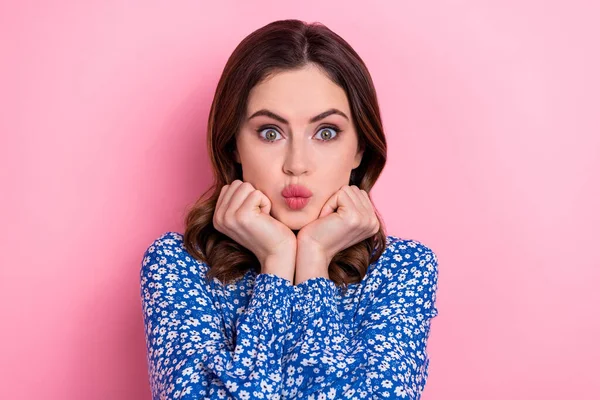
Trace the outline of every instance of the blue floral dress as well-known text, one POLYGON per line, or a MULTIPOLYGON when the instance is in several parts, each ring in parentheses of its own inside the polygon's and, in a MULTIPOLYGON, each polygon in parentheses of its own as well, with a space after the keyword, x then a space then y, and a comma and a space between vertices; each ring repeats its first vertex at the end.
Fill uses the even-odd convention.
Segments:
POLYGON ((385 251, 378 261, 370 265, 366 275, 360 283, 350 284, 345 293, 330 280, 323 277, 312 278, 297 285, 274 274, 259 274, 250 270, 237 283, 223 284, 216 279, 206 280, 207 265, 194 259, 185 249, 182 233, 166 232, 151 243, 141 261, 140 284, 150 384, 153 399, 419 399, 427 380, 429 359, 426 349, 431 319, 438 314, 435 304, 437 285, 437 257, 428 247, 417 241, 387 235, 385 251))

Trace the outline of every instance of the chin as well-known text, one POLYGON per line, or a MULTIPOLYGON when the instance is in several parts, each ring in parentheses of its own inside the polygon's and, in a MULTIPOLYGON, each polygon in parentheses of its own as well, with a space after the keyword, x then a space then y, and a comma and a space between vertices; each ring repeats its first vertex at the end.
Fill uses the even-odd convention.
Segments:
POLYGON ((281 222, 289 228, 296 234, 300 229, 316 219, 310 215, 301 211, 279 210, 272 210, 271 215, 276 219, 281 222))

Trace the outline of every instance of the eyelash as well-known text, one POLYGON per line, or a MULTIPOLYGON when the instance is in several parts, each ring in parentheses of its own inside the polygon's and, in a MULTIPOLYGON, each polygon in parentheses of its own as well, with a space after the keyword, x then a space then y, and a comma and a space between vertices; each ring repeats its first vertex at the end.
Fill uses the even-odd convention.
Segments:
MULTIPOLYGON (((271 144, 275 143, 279 140, 269 140, 262 137, 261 132, 267 129, 272 129, 278 132, 277 127, 270 125, 263 125, 256 130, 258 134, 259 139, 263 141, 264 142, 271 144)), ((336 140, 339 136, 342 131, 342 130, 332 125, 325 125, 318 128, 317 132, 318 132, 323 129, 330 129, 336 132, 336 134, 332 139, 324 140, 320 140, 326 142, 330 142, 336 140)))

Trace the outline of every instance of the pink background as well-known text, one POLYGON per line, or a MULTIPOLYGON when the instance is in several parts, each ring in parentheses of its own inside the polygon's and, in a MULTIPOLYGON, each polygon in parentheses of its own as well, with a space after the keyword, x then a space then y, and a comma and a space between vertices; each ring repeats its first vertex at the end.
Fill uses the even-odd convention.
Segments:
POLYGON ((210 177, 205 147, 206 118, 218 77, 230 53, 244 36, 274 19, 291 18, 323 22, 350 42, 367 63, 377 88, 389 144, 389 161, 372 194, 391 234, 422 241, 436 251, 440 262, 439 315, 433 322, 429 346, 430 374, 423 399, 600 399, 598 370, 600 326, 599 305, 600 103, 598 1, 396 1, 367 3, 363 1, 219 2, 114 1, 4 2, 0 6, 0 107, 2 206, 0 293, 0 377, 3 399, 149 399, 138 279, 142 253, 152 240, 169 229, 182 232, 184 209, 207 187, 210 177))

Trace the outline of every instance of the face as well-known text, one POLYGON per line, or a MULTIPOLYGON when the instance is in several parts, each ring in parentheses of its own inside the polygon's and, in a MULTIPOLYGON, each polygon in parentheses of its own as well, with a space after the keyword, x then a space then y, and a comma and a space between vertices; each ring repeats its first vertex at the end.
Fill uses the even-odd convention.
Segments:
POLYGON ((344 185, 348 185, 352 169, 357 168, 360 164, 363 152, 358 149, 358 138, 352 119, 348 100, 345 92, 316 67, 311 65, 301 69, 276 73, 254 87, 249 96, 246 116, 236 137, 236 161, 242 165, 243 181, 249 182, 257 189, 261 190, 271 201, 271 215, 295 231, 318 218, 321 209, 327 200, 344 185), (298 209, 286 201, 281 192, 289 184, 299 184, 309 189, 312 194, 303 208, 298 209), (338 111, 333 113, 327 112, 334 109, 338 111))

